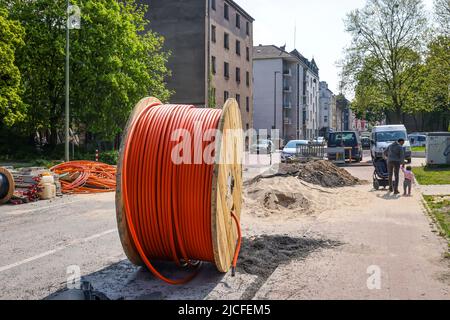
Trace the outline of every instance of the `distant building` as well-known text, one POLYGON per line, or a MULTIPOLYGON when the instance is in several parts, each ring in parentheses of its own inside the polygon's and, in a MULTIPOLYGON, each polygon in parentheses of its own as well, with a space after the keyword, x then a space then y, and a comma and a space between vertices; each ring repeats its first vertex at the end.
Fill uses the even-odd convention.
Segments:
POLYGON ((327 82, 323 81, 319 85, 319 117, 318 115, 319 123, 319 135, 324 137, 328 136, 329 132, 336 130, 336 97, 333 92, 329 88, 327 82))
POLYGON ((167 79, 167 87, 175 92, 171 99, 172 103, 192 104, 198 106, 221 107, 228 98, 236 98, 240 106, 244 130, 253 126, 252 118, 253 110, 253 81, 252 76, 253 18, 234 1, 230 0, 138 0, 138 2, 146 4, 150 7, 146 16, 150 21, 150 29, 164 36, 164 49, 171 52, 167 67, 172 71, 172 75, 167 79))
POLYGON ((342 94, 341 94, 336 97, 336 110, 337 124, 336 131, 345 131, 352 130, 352 122, 351 118, 350 101, 342 94))
POLYGON ((299 85, 301 96, 302 120, 302 130, 301 135, 303 139, 313 139, 319 135, 319 125, 318 121, 319 115, 319 69, 314 59, 314 58, 310 61, 302 55, 295 49, 290 53, 297 57, 300 61, 299 67, 301 76, 299 85))
POLYGON ((280 137, 286 142, 295 139, 311 139, 318 135, 318 124, 317 117, 318 113, 319 89, 318 69, 314 61, 309 61, 296 50, 288 53, 284 47, 278 47, 274 45, 261 45, 253 47, 254 93, 254 112, 253 116, 255 129, 265 129, 269 131, 274 128, 280 130, 280 137))

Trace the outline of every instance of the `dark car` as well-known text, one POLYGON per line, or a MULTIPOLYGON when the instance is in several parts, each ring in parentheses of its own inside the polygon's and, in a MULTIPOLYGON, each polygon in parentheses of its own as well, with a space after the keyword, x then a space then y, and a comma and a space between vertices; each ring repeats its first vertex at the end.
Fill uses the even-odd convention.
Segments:
POLYGON ((370 137, 363 136, 365 137, 361 137, 361 141, 362 147, 363 149, 368 150, 370 149, 370 137))
MULTIPOLYGON (((349 148, 345 150, 345 160, 349 159, 356 160, 356 162, 361 162, 363 158, 363 153, 362 144, 358 133, 354 131, 347 131, 343 132, 338 132, 330 133, 327 145, 328 149, 333 148, 349 148), (351 147, 351 152, 349 151, 351 147)), ((336 160, 336 153, 327 152, 329 160, 336 160)))

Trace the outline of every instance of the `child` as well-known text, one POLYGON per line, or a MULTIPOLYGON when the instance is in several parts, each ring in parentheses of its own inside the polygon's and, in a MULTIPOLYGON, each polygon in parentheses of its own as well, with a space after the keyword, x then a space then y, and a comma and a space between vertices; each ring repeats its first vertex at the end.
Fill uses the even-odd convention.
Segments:
POLYGON ((402 165, 402 171, 404 174, 404 185, 403 183, 404 191, 404 196, 406 196, 408 190, 408 196, 411 196, 412 182, 413 184, 414 176, 411 166, 407 166, 405 170, 405 165, 402 165))

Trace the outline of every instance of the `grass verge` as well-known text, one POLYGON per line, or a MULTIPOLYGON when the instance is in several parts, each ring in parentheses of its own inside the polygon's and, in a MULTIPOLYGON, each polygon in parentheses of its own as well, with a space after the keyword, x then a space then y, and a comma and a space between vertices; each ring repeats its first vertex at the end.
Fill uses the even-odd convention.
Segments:
POLYGON ((450 166, 426 166, 424 167, 417 167, 413 169, 414 174, 419 184, 424 185, 445 185, 450 184, 450 166))
POLYGON ((413 147, 410 149, 414 152, 424 152, 426 151, 426 147, 413 147))
POLYGON ((432 215, 435 217, 441 228, 446 237, 450 240, 450 196, 423 196, 430 210, 432 215))

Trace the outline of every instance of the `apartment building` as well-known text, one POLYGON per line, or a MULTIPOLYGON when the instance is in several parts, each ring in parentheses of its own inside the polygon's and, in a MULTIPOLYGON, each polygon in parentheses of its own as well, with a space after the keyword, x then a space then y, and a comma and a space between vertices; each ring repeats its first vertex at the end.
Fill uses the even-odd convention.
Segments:
POLYGON ((274 45, 260 45, 253 48, 254 91, 254 112, 253 116, 255 129, 263 129, 270 130, 274 128, 279 130, 280 136, 285 142, 295 139, 311 139, 317 136, 318 132, 319 88, 318 68, 314 60, 310 61, 304 57, 296 50, 288 53, 284 47, 278 47, 274 45))
POLYGON ((336 97, 333 92, 329 88, 327 82, 321 81, 319 84, 319 122, 318 120, 319 128, 319 135, 324 137, 328 136, 329 132, 336 130, 336 97))
POLYGON ((311 61, 304 57, 300 52, 295 49, 290 53, 298 58, 300 62, 299 66, 302 70, 303 80, 301 87, 302 99, 301 98, 303 115, 302 118, 302 137, 309 140, 319 136, 319 69, 313 57, 311 61))
POLYGON ((171 102, 210 107, 221 107, 228 98, 235 98, 238 102, 241 110, 244 129, 253 127, 253 100, 252 57, 251 52, 253 45, 253 18, 233 0, 138 0, 150 6, 146 16, 150 21, 150 29, 162 35, 165 40, 163 49, 172 52, 167 65, 173 74, 166 80, 168 88, 174 91, 171 102))

